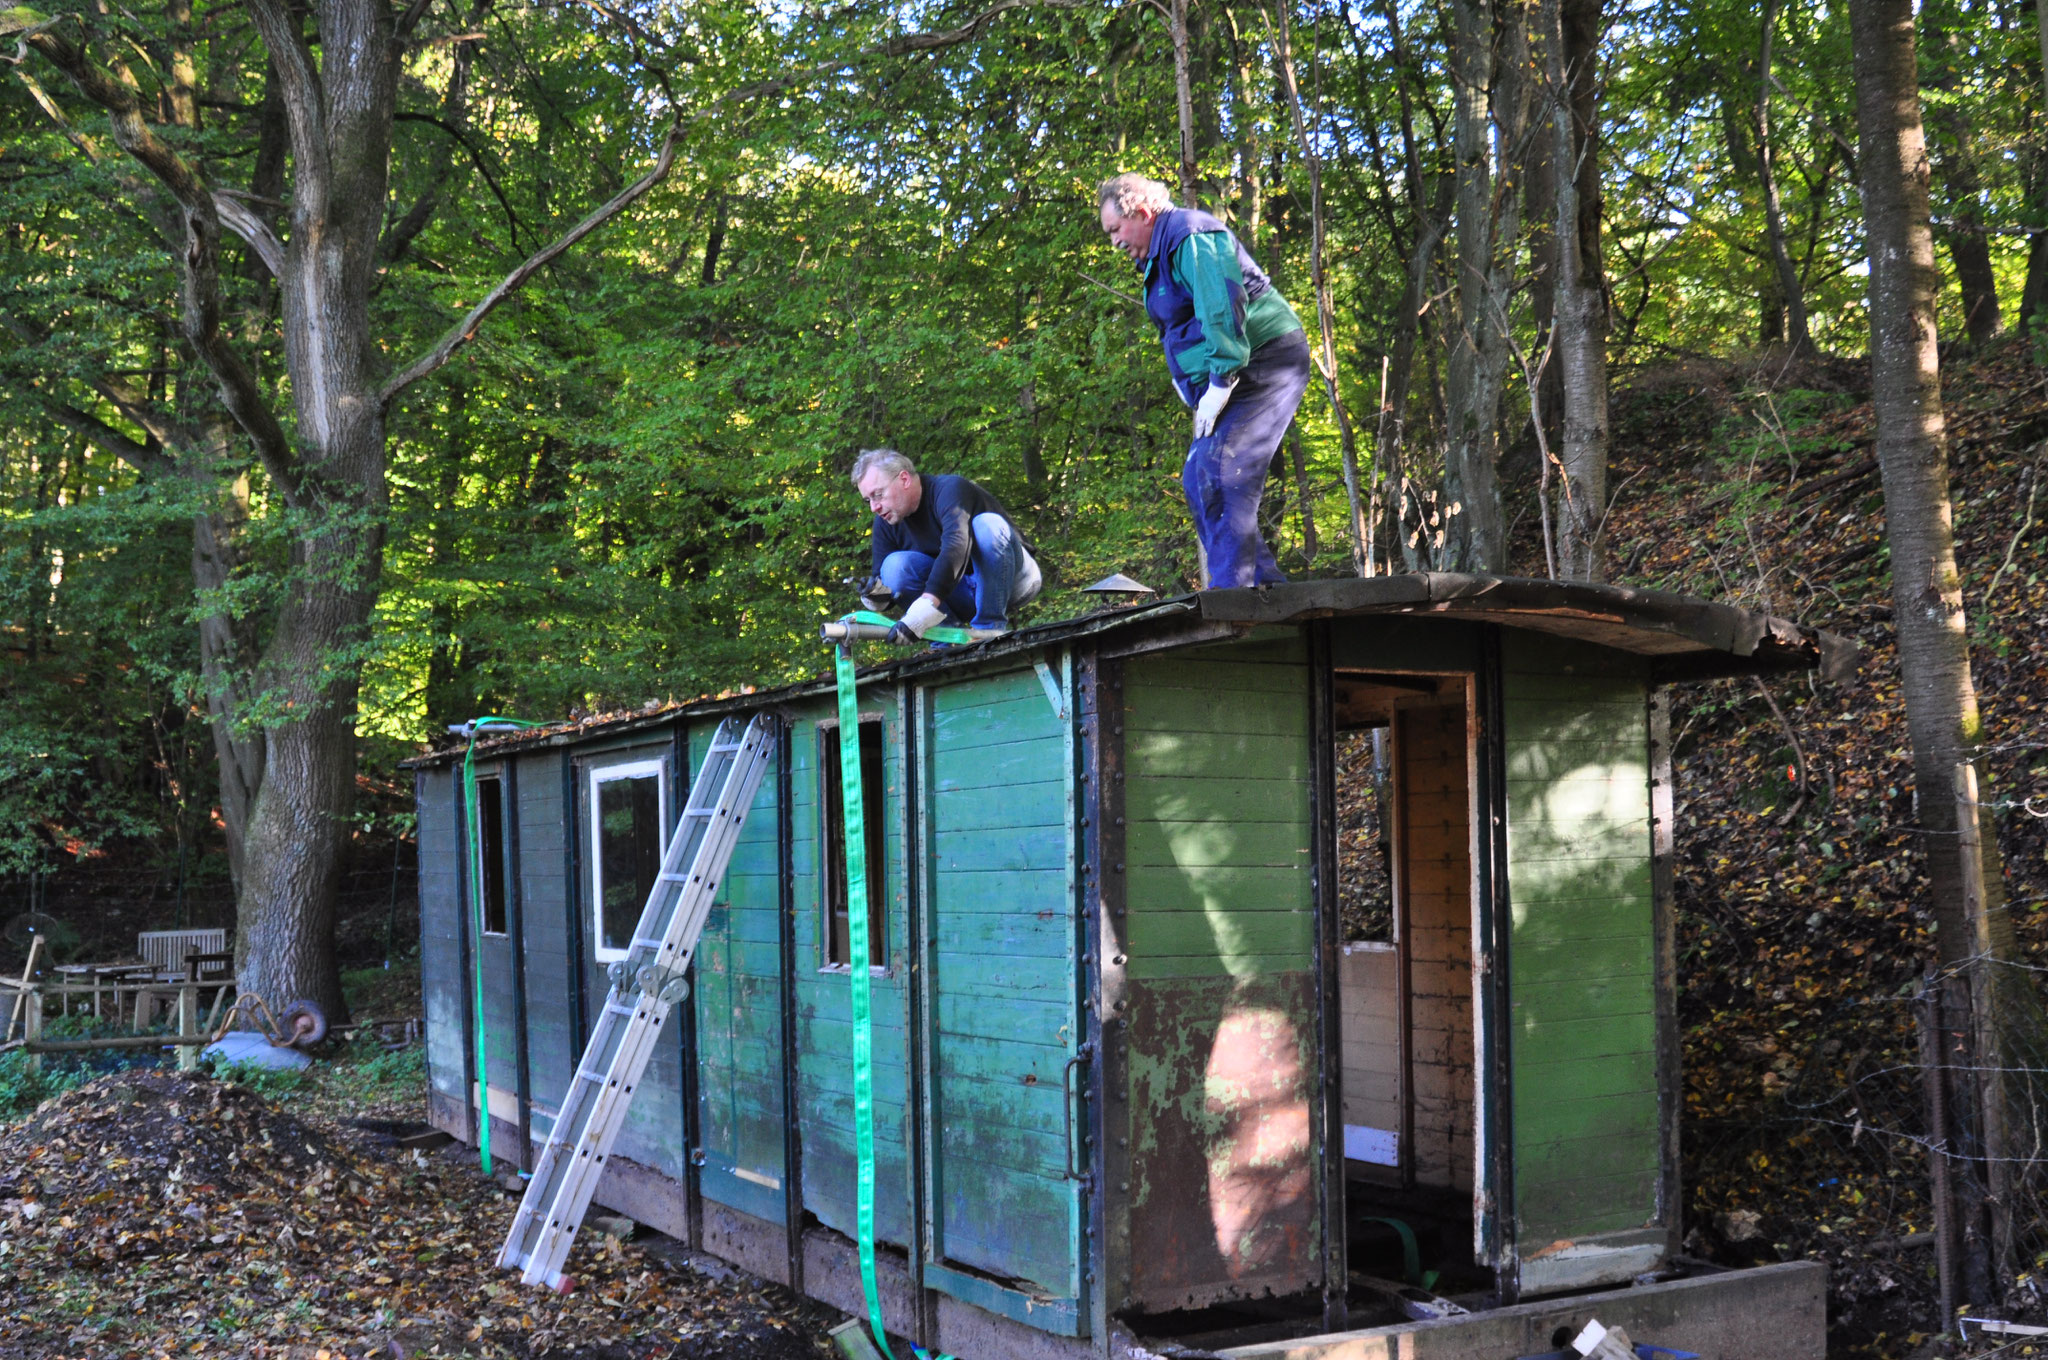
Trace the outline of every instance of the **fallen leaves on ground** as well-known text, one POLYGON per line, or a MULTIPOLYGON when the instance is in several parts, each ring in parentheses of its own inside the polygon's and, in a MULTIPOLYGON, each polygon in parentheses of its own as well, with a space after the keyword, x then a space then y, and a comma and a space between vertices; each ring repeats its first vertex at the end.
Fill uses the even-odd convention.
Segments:
POLYGON ((203 1075, 139 1069, 104 1077, 45 1103, 30 1119, 0 1135, 0 1360, 54 1360, 217 1356, 264 1360, 361 1360, 365 1357, 553 1357, 558 1360, 785 1360, 830 1354, 820 1338, 831 1313, 714 1266, 715 1275, 612 1238, 581 1234, 567 1266, 577 1288, 565 1295, 526 1287, 493 1264, 517 1204, 460 1146, 437 1154, 401 1150, 391 1135, 273 1106, 252 1090, 203 1075))

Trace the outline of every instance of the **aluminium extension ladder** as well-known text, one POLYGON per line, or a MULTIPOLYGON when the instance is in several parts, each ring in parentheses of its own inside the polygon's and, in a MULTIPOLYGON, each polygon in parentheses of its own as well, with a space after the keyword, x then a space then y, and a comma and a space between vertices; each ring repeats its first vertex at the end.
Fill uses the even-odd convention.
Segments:
POLYGON ((727 719, 716 732, 643 909, 626 958, 610 965, 611 987, 496 1264, 501 1268, 520 1269, 523 1283, 560 1287, 565 1258, 596 1188, 605 1162, 670 1009, 687 995, 686 972, 771 753, 774 720, 760 714, 738 735, 738 718, 727 719))

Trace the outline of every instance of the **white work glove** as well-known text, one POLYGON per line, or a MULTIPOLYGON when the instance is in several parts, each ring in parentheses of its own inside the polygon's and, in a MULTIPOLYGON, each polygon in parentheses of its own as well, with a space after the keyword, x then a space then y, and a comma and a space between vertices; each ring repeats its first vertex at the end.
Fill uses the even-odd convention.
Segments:
POLYGON ((1193 432, 1196 439, 1206 438, 1213 432, 1234 391, 1234 386, 1218 385, 1212 382, 1203 395, 1195 410, 1193 432))
POLYGON ((908 644, 921 640, 926 631, 942 622, 945 616, 945 610, 928 595, 920 595, 907 609, 902 619, 890 631, 886 641, 898 644, 908 644))

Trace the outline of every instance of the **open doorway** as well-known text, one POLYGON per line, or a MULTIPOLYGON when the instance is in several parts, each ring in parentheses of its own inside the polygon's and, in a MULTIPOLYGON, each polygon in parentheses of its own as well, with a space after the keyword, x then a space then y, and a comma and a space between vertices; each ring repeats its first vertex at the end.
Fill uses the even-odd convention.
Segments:
POLYGON ((1492 1273, 1474 1264, 1476 1081, 1472 967, 1471 732, 1467 676, 1339 672, 1334 677, 1337 894, 1342 942, 1339 967, 1348 1254, 1355 1285, 1362 1277, 1450 1295, 1492 1290, 1492 1273))

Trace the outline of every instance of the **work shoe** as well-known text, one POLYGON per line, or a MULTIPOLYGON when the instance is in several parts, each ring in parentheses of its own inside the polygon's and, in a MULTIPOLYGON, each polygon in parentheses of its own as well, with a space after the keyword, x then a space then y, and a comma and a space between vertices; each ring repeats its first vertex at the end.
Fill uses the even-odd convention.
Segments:
POLYGON ((1007 634, 1011 630, 1006 623, 985 627, 970 625, 967 630, 971 642, 982 642, 995 639, 1007 634))

